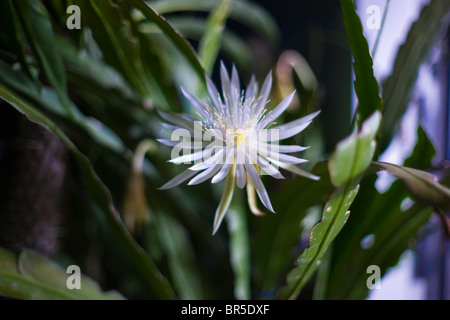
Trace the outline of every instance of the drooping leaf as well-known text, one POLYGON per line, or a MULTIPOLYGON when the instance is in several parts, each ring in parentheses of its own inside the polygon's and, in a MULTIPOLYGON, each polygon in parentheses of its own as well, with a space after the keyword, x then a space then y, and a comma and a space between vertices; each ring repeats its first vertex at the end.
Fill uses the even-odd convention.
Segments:
POLYGON ((0 247, 0 295, 5 297, 22 299, 57 300, 116 300, 125 298, 117 292, 102 292, 100 287, 96 282, 84 275, 80 274, 80 289, 68 289, 67 282, 72 273, 67 273, 62 267, 31 250, 25 250, 18 256, 0 247))
POLYGON ((103 215, 108 230, 112 235, 115 240, 117 245, 128 259, 130 263, 148 285, 149 289, 157 298, 168 299, 174 298, 174 294, 166 280, 160 273, 153 261, 142 249, 136 242, 127 230, 120 218, 119 214, 112 204, 111 194, 96 174, 92 165, 86 156, 82 154, 68 137, 58 128, 56 124, 34 107, 16 95, 0 84, 0 98, 6 102, 23 114, 31 121, 41 125, 46 128, 63 142, 73 154, 83 176, 86 181, 87 191, 103 215))
POLYGON ((436 176, 428 172, 407 167, 395 165, 390 163, 374 161, 374 165, 382 167, 395 176, 403 180, 411 195, 418 201, 422 203, 440 208, 445 211, 450 211, 450 189, 449 189, 438 183, 438 180, 436 176))
POLYGON ((344 22, 349 40, 350 47, 354 61, 353 67, 355 78, 354 86, 358 99, 357 118, 358 128, 375 111, 380 111, 382 106, 381 101, 379 86, 373 72, 373 63, 368 44, 363 32, 363 28, 359 17, 356 11, 355 5, 353 0, 341 0, 341 4, 344 18, 344 22))

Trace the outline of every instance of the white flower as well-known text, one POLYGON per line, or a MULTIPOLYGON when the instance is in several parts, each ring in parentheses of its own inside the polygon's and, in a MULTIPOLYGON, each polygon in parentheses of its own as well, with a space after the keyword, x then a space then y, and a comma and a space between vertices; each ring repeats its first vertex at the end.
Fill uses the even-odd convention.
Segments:
POLYGON ((278 141, 294 136, 306 128, 320 111, 288 123, 270 129, 273 123, 288 107, 295 93, 289 95, 270 111, 266 108, 272 83, 272 77, 270 71, 258 93, 258 84, 253 76, 245 92, 241 91, 237 70, 233 65, 231 79, 223 63, 221 63, 220 75, 222 84, 222 94, 221 96, 210 78, 206 74, 206 82, 210 100, 205 104, 181 87, 182 93, 198 113, 201 121, 183 114, 160 114, 164 119, 173 124, 164 124, 165 127, 175 131, 171 140, 158 139, 162 143, 184 149, 188 154, 173 157, 170 161, 177 164, 195 162, 193 165, 164 185, 161 189, 171 188, 191 178, 189 185, 198 184, 212 178, 212 183, 216 183, 226 178, 225 189, 215 215, 213 234, 217 231, 231 202, 235 186, 242 189, 246 184, 250 210, 256 214, 261 214, 256 204, 255 189, 261 201, 268 210, 274 212, 267 192, 260 178, 260 174, 267 174, 279 179, 283 178, 278 167, 312 179, 319 178, 301 169, 294 165, 307 161, 288 154, 305 150, 305 147, 293 145, 278 145, 278 141), (181 136, 185 138, 180 143, 177 139, 181 136))

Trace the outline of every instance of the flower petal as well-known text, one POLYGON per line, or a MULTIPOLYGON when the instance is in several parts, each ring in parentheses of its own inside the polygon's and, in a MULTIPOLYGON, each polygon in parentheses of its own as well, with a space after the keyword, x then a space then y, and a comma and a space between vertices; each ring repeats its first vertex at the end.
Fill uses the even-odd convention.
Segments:
POLYGON ((209 116, 207 112, 207 107, 194 96, 190 93, 186 91, 181 87, 180 87, 182 92, 185 97, 190 103, 205 119, 209 119, 209 116))
POLYGON ((204 171, 200 173, 191 180, 188 184, 189 185, 194 185, 199 184, 207 180, 217 173, 222 166, 222 164, 215 164, 217 165, 213 165, 204 171))
POLYGON ((190 163, 188 162, 199 160, 203 158, 204 156, 204 150, 202 150, 200 151, 185 155, 174 158, 168 161, 169 162, 177 164, 186 163, 190 163))
POLYGON ((252 182, 256 189, 258 195, 260 199, 266 208, 272 212, 274 212, 273 208, 266 190, 253 164, 245 163, 245 168, 252 182))
POLYGON ((165 184, 158 189, 163 190, 171 188, 176 186, 180 184, 196 174, 197 173, 196 171, 192 171, 187 169, 188 170, 185 170, 165 184))
POLYGON ((189 170, 198 171, 203 170, 212 166, 216 164, 223 164, 223 157, 224 149, 219 149, 215 154, 204 161, 200 163, 196 164, 189 168, 189 170))
POLYGON ((242 189, 245 186, 246 182, 246 173, 244 167, 245 166, 241 163, 238 163, 236 166, 236 181, 238 188, 242 189))
POLYGON ((280 172, 280 171, 267 161, 261 157, 258 157, 257 162, 258 164, 261 168, 263 170, 268 174, 273 177, 277 179, 284 179, 283 175, 280 172))
POLYGON ((216 87, 208 75, 205 75, 207 87, 209 94, 210 98, 211 96, 212 101, 217 109, 220 109, 221 105, 220 96, 216 87))
POLYGON ((227 175, 230 170, 230 169, 234 163, 234 148, 230 148, 227 150, 225 162, 221 169, 213 178, 211 182, 214 184, 220 182, 227 175))
POLYGON ((258 88, 256 80, 254 75, 252 75, 251 79, 247 87, 245 94, 245 99, 247 103, 251 103, 252 102, 251 100, 255 98, 257 91, 258 88))
POLYGON ((287 123, 277 127, 273 128, 274 130, 277 129, 279 130, 279 135, 278 139, 280 140, 288 138, 293 136, 305 129, 312 121, 321 111, 320 110, 311 114, 296 120, 287 123))
POLYGON ((222 87, 223 95, 225 102, 231 97, 230 92, 230 79, 226 68, 222 60, 220 63, 221 64, 220 71, 220 75, 222 87))
POLYGON ((273 160, 278 161, 283 163, 292 164, 298 164, 308 162, 308 160, 295 157, 290 155, 279 153, 270 153, 265 157, 272 161, 273 160))
POLYGON ((254 109, 253 115, 259 116, 260 114, 264 109, 267 103, 271 89, 272 85, 272 74, 273 73, 269 72, 265 79, 260 92, 259 95, 259 99, 257 104, 254 109))
POLYGON ((158 111, 159 115, 164 119, 169 122, 177 125, 181 127, 189 130, 192 131, 194 130, 194 122, 199 120, 195 119, 187 116, 183 114, 184 115, 178 114, 168 114, 159 110, 158 111))
POLYGON ((262 119, 260 126, 260 128, 264 128, 275 120, 287 109, 291 102, 293 98, 296 91, 295 91, 285 98, 272 110, 262 119))
POLYGON ((304 170, 303 170, 296 166, 291 164, 288 164, 273 160, 271 160, 274 164, 286 170, 301 176, 314 180, 320 180, 320 177, 313 174, 304 170))

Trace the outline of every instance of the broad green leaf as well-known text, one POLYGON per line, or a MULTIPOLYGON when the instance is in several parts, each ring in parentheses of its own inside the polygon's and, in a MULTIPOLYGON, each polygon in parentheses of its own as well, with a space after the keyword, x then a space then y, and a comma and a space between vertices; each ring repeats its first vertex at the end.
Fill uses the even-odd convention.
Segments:
POLYGON ((213 70, 216 59, 221 46, 222 35, 225 27, 226 21, 228 17, 230 6, 233 0, 221 0, 221 1, 215 10, 211 12, 209 16, 205 31, 199 45, 199 54, 201 61, 202 61, 207 73, 210 75, 213 70))
POLYGON ((438 180, 436 176, 424 171, 412 168, 400 166, 384 162, 376 162, 375 160, 374 165, 381 167, 404 181, 406 186, 414 198, 419 202, 439 208, 445 211, 450 211, 450 189, 447 188, 438 183, 438 180))
POLYGON ((62 267, 33 251, 29 250, 25 250, 18 256, 0 247, 0 295, 6 297, 22 299, 59 300, 114 300, 123 299, 122 295, 116 292, 108 292, 104 293, 96 282, 84 275, 80 273, 80 289, 68 289, 67 285, 67 281, 70 275, 62 267))
POLYGON ((294 269, 290 271, 287 277, 287 285, 281 289, 277 298, 284 299, 296 299, 301 290, 313 274, 320 263, 322 258, 329 246, 339 233, 345 224, 350 213, 349 209, 358 192, 359 188, 358 182, 360 178, 355 178, 344 186, 337 189, 331 196, 324 207, 321 221, 312 228, 308 248, 303 251, 296 260, 296 265, 294 269))
POLYGON ((61 58, 57 52, 51 23, 48 17, 43 10, 40 1, 34 0, 18 0, 14 2, 16 11, 19 14, 23 29, 39 61, 45 75, 48 80, 57 93, 61 103, 66 110, 69 116, 73 116, 73 112, 67 90, 67 80, 64 65, 61 58))
POLYGON ((344 226, 347 220, 350 211, 348 211, 359 190, 359 183, 363 174, 369 166, 373 156, 375 148, 375 144, 374 140, 379 128, 381 117, 380 113, 377 111, 363 123, 360 131, 354 133, 339 143, 338 144, 328 163, 331 181, 337 188, 324 206, 321 221, 312 228, 309 241, 309 247, 304 250, 299 256, 296 261, 296 266, 288 274, 286 286, 282 288, 277 298, 288 299, 295 299, 313 274, 329 246, 339 233, 344 226))
POLYGON ((382 108, 378 82, 374 76, 373 69, 373 63, 368 44, 363 33, 363 28, 355 7, 353 0, 341 0, 341 4, 344 18, 344 22, 349 40, 350 47, 354 61, 353 67, 355 78, 354 86, 358 101, 357 115, 358 127, 374 112, 382 108))
POLYGON ((377 111, 363 123, 360 132, 356 131, 351 135, 338 143, 336 150, 330 158, 329 165, 331 180, 335 186, 340 186, 352 179, 363 173, 369 166, 375 151, 376 146, 375 139, 381 120, 381 114, 377 111))
MULTIPOLYGON (((279 37, 279 32, 277 24, 270 14, 261 6, 254 2, 234 0, 230 9, 230 18, 240 22, 271 41, 276 41, 279 37)), ((163 15, 174 12, 185 11, 205 11, 209 12, 215 9, 221 0, 179 0, 163 1, 159 0, 149 2, 151 7, 158 12, 163 15)))
POLYGON ((174 294, 166 280, 161 274, 152 260, 135 241, 121 221, 119 214, 112 204, 111 194, 96 174, 92 165, 86 156, 83 155, 66 135, 47 117, 34 107, 8 90, 0 84, 0 97, 6 102, 23 114, 31 121, 41 125, 46 128, 63 142, 73 154, 81 172, 86 182, 87 191, 98 207, 101 211, 109 232, 111 233, 117 244, 121 249, 134 269, 148 285, 152 294, 159 298, 166 299, 174 298, 174 294))
POLYGON ((161 30, 170 40, 180 52, 187 60, 191 64, 193 68, 197 73, 200 79, 204 80, 204 69, 192 47, 190 45, 169 22, 143 0, 128 0, 128 3, 137 9, 141 11, 144 16, 150 21, 156 24, 161 30))
MULTIPOLYGON (((382 275, 397 262, 401 254, 413 244, 413 239, 417 237, 419 231, 429 219, 431 214, 431 208, 412 203, 405 188, 400 180, 395 181, 387 191, 379 193, 375 187, 376 175, 372 174, 367 176, 361 183, 361 188, 358 196, 352 206, 352 217, 348 222, 339 236, 334 243, 332 259, 325 297, 329 299, 365 299, 369 291, 366 285, 367 276, 367 266, 372 265, 378 265, 381 269, 382 275), (408 210, 404 207, 408 202, 412 205, 408 210)), ((416 167, 425 169, 429 167, 435 153, 433 146, 423 130, 419 126, 418 133, 418 139, 413 152, 405 162, 416 167)))
POLYGON ((294 179, 290 179, 276 192, 271 196, 274 207, 276 210, 276 215, 267 215, 263 217, 254 217, 250 224, 255 227, 254 245, 252 252, 254 256, 254 269, 257 274, 263 290, 272 290, 280 281, 284 280, 285 273, 294 258, 292 248, 296 246, 304 229, 302 221, 307 213, 309 208, 318 205, 322 205, 333 191, 333 187, 330 181, 326 163, 319 163, 313 168, 312 173, 320 177, 320 181, 315 181, 301 177, 294 179))
POLYGON ((450 1, 444 0, 431 0, 429 4, 424 7, 417 21, 411 26, 405 43, 399 48, 391 75, 382 84, 383 112, 383 125, 379 149, 383 150, 388 146, 397 129, 399 123, 407 108, 418 73, 420 67, 425 60, 433 46, 436 36, 443 25, 442 22, 445 18, 450 10, 450 1))

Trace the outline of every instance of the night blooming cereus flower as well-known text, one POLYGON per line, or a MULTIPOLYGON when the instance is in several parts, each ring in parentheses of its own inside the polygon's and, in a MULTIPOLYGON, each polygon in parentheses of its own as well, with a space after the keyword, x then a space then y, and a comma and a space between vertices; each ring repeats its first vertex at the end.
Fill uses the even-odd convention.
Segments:
POLYGON ((288 154, 305 150, 306 147, 291 145, 279 145, 278 141, 294 136, 306 128, 320 112, 316 112, 307 116, 273 128, 269 128, 278 117, 287 109, 293 98, 295 91, 279 103, 276 107, 269 111, 266 108, 272 83, 272 77, 270 71, 259 92, 255 78, 252 77, 245 93, 241 91, 237 70, 233 65, 231 80, 223 63, 220 72, 222 87, 221 96, 210 78, 206 74, 206 82, 210 100, 205 104, 181 87, 182 93, 196 110, 201 121, 184 114, 171 114, 161 113, 162 117, 171 124, 163 124, 166 128, 173 130, 171 140, 159 139, 160 142, 173 147, 171 162, 176 164, 189 163, 194 164, 160 188, 163 189, 171 188, 193 177, 188 184, 195 185, 212 178, 211 182, 216 183, 226 178, 225 187, 220 203, 215 214, 213 234, 217 231, 229 207, 235 187, 243 188, 246 184, 249 206, 253 214, 262 214, 256 204, 255 189, 261 201, 268 210, 274 212, 268 194, 259 176, 266 174, 278 179, 284 178, 278 169, 281 168, 314 179, 319 178, 301 169, 294 165, 307 161, 288 154))

